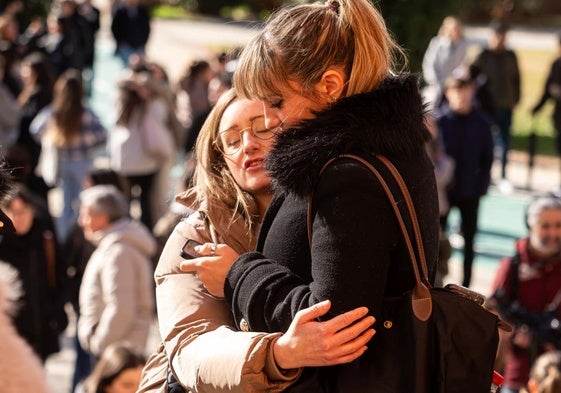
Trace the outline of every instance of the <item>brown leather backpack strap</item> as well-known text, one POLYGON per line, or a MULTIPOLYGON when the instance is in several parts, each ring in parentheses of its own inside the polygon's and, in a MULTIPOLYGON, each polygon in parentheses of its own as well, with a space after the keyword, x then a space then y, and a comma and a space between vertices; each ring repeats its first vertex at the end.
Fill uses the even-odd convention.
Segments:
MULTIPOLYGON (((377 169, 369 162, 362 157, 350 154, 344 154, 328 161, 321 169, 320 174, 335 160, 341 158, 349 158, 360 162, 370 170, 378 180, 387 196, 393 209, 405 241, 410 258, 411 265, 414 273, 416 284, 412 295, 413 310, 417 318, 422 321, 427 321, 432 313, 432 302, 429 288, 423 283, 420 273, 420 268, 424 263, 426 271, 426 260, 418 261, 415 253, 410 236, 397 203, 393 194, 386 181, 377 169)), ((312 212, 312 207, 313 193, 308 199, 307 222, 308 236, 311 250, 312 228, 313 221, 312 212)))
POLYGON ((45 257, 47 265, 47 277, 50 289, 56 289, 57 284, 56 263, 56 252, 54 236, 51 231, 45 231, 43 234, 44 247, 45 253, 45 257))
POLYGON ((407 187, 406 183, 393 163, 384 156, 380 155, 375 155, 388 169, 397 183, 405 200, 411 222, 413 226, 413 230, 415 237, 419 254, 419 258, 422 277, 425 283, 429 285, 428 275, 428 271, 420 227, 418 221, 418 219, 412 199, 407 187))

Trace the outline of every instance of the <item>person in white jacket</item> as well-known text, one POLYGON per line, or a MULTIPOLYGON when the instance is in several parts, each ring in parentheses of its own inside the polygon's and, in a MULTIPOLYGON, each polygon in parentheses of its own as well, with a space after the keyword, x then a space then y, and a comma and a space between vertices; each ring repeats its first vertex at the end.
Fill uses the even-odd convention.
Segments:
POLYGON ((129 206, 124 196, 113 185, 98 185, 85 190, 80 194, 81 203, 78 224, 83 228, 85 237, 97 246, 86 266, 79 294, 80 314, 78 322, 78 337, 83 348, 97 358, 109 344, 119 341, 128 342, 139 354, 144 352, 154 311, 154 293, 150 258, 156 250, 156 243, 152 235, 144 225, 128 217, 129 206))

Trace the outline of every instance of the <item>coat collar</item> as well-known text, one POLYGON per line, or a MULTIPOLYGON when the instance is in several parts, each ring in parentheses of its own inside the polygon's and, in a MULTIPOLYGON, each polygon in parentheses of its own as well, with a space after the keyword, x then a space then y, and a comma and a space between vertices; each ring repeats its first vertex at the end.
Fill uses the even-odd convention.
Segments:
POLYGON ((421 149, 430 136, 424 122, 424 109, 419 92, 417 77, 410 75, 387 78, 380 87, 370 92, 351 96, 340 99, 327 110, 317 113, 315 118, 303 122, 296 128, 287 130, 278 136, 273 149, 268 158, 267 165, 272 174, 275 191, 282 193, 292 192, 300 196, 306 196, 311 193, 324 163, 330 159, 344 153, 370 153, 383 154, 390 157, 410 154, 421 149))

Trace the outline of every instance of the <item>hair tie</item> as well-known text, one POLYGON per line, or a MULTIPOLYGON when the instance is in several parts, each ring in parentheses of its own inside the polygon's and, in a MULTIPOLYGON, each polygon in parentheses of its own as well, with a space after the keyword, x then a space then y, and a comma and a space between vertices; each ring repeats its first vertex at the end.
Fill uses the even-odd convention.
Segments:
POLYGON ((331 0, 327 0, 324 5, 329 9, 333 10, 336 14, 337 12, 338 14, 340 5, 339 2, 331 0))

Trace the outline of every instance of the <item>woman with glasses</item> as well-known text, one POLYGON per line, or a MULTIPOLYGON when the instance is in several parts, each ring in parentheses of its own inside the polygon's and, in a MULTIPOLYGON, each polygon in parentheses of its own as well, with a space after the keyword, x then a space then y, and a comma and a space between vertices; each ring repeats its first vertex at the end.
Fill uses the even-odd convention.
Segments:
POLYGON ((198 275, 182 273, 179 268, 181 261, 198 256, 196 243, 225 243, 230 245, 233 255, 255 249, 257 233, 272 196, 269 177, 264 162, 280 128, 266 128, 261 103, 239 98, 231 89, 221 97, 203 126, 196 144, 197 165, 194 177, 194 187, 177 197, 178 201, 197 210, 178 224, 166 244, 155 273, 159 329, 164 342, 147 363, 139 392, 161 391, 170 370, 177 384, 193 391, 233 392, 282 391, 299 377, 303 366, 336 364, 351 361, 364 352, 366 343, 372 336, 373 317, 363 318, 366 312, 365 308, 359 308, 324 323, 315 321, 330 308, 329 302, 321 303, 296 315, 287 333, 235 332, 229 307, 222 298, 215 297, 205 290, 198 275))

